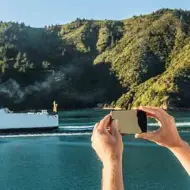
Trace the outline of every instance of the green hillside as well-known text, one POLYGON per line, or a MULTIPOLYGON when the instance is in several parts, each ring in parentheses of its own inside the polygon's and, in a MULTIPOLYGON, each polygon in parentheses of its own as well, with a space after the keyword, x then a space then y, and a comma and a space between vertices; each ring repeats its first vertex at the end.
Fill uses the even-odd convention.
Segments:
POLYGON ((63 25, 47 26, 44 28, 32 28, 23 24, 0 22, 0 104, 14 109, 43 108, 50 108, 53 100, 57 100, 60 108, 70 108, 93 107, 99 103, 118 107, 129 108, 140 105, 151 105, 168 107, 190 108, 190 47, 190 11, 163 9, 148 15, 140 16, 120 21, 114 21, 106 20, 100 21, 80 19, 68 24, 63 25))

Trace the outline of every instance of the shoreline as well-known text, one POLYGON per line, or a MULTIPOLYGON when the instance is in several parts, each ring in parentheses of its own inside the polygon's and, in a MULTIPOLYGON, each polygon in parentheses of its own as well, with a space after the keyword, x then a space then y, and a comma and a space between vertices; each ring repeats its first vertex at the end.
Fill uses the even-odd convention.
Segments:
POLYGON ((115 107, 104 107, 99 109, 106 110, 122 110, 122 108, 117 107, 113 108, 115 107))
MULTIPOLYGON (((163 110, 170 111, 190 111, 190 108, 181 108, 175 107, 171 107, 163 110)), ((103 108, 98 108, 96 109, 109 110, 125 110, 125 109, 118 107, 113 108, 115 107, 101 107, 103 108)))
MULTIPOLYGON (((72 108, 68 109, 70 108, 65 109, 61 108, 57 110, 60 111, 65 111, 80 110, 90 109, 99 110, 126 110, 126 109, 118 107, 92 107, 86 108, 88 107, 83 108, 79 107, 81 108, 72 108)), ((166 109, 163 110, 170 111, 190 111, 190 108, 182 108, 174 107, 170 107, 166 109)), ((10 111, 17 112, 22 112, 37 111, 46 110, 50 112, 52 111, 52 109, 48 109, 42 108, 44 109, 35 109, 37 110, 33 109, 21 110, 17 111, 19 110, 14 110, 14 109, 10 111)), ((127 109, 130 110, 132 109, 127 109)))

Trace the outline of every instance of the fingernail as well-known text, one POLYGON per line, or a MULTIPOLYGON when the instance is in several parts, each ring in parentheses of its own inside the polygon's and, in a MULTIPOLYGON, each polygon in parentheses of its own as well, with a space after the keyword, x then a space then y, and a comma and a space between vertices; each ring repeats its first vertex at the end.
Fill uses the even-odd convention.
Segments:
POLYGON ((114 122, 113 123, 116 128, 118 125, 118 120, 116 119, 112 121, 114 122))
POLYGON ((138 138, 139 135, 137 134, 135 134, 135 138, 138 138))
POLYGON ((110 120, 111 116, 109 113, 108 115, 107 115, 102 119, 106 119, 109 118, 110 120))

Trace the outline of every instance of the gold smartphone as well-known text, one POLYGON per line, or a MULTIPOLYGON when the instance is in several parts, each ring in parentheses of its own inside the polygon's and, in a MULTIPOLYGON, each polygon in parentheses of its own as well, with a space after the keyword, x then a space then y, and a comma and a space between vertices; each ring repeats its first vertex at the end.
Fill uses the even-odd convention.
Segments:
POLYGON ((118 120, 118 124, 119 130, 121 134, 134 134, 138 133, 147 132, 147 118, 146 113, 140 110, 124 110, 120 111, 111 111, 111 115, 113 120, 118 120))

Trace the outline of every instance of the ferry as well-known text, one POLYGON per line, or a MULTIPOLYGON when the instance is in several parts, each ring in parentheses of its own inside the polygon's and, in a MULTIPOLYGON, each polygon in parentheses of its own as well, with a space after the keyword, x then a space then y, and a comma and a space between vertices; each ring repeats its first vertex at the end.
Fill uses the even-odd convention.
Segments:
POLYGON ((44 131, 56 129, 59 127, 59 118, 57 112, 57 105, 55 101, 53 103, 53 114, 49 114, 47 110, 42 110, 39 112, 33 112, 19 113, 10 111, 8 108, 1 108, 0 111, 0 121, 1 119, 0 126, 0 132, 20 132, 44 131))

